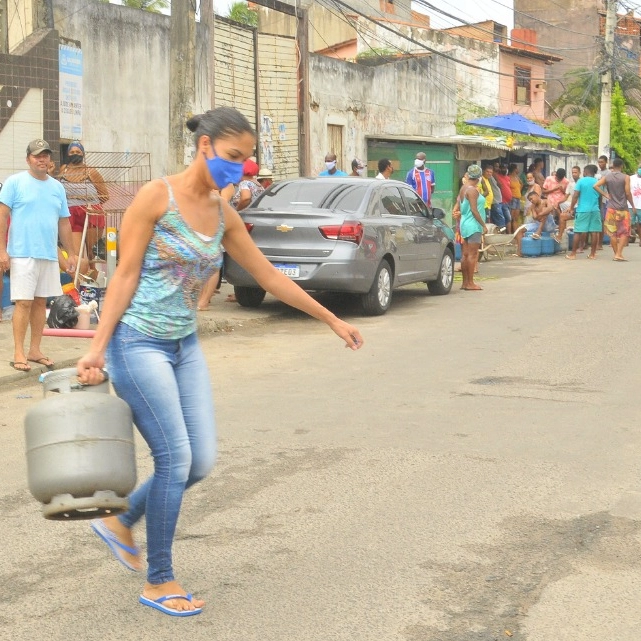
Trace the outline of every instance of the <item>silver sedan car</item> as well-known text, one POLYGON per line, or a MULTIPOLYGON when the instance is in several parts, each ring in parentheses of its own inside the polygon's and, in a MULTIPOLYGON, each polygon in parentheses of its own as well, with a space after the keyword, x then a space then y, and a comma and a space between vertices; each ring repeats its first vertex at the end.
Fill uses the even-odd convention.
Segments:
MULTIPOLYGON (((443 221, 443 210, 428 208, 417 193, 404 183, 392 180, 329 177, 292 179, 275 183, 240 214, 254 242, 273 265, 307 291, 347 292, 359 295, 365 314, 382 315, 389 309, 394 288, 416 282, 425 282, 430 293, 438 295, 448 294, 452 287, 454 267, 454 233, 443 221)), ((263 301, 265 294, 252 277, 230 257, 225 257, 225 278, 233 285, 237 301, 243 306, 256 307, 263 301)))

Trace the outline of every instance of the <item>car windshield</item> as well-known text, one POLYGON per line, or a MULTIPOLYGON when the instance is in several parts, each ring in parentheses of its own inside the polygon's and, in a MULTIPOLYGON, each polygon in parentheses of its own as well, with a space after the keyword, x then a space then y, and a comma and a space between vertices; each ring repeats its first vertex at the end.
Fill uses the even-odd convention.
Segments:
POLYGON ((359 184, 354 179, 354 184, 331 184, 327 182, 317 182, 309 180, 280 183, 275 185, 257 199, 252 205, 252 209, 273 211, 306 208, 335 210, 339 209, 344 211, 355 212, 359 209, 366 195, 367 185, 359 184))

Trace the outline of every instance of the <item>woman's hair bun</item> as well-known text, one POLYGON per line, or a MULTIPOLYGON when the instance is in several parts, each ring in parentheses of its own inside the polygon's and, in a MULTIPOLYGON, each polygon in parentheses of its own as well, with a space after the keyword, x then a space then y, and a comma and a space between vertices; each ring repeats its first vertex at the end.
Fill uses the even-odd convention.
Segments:
POLYGON ((195 115, 190 118, 187 122, 186 125, 188 129, 192 132, 196 132, 200 123, 202 119, 202 115, 201 114, 199 115, 195 115))

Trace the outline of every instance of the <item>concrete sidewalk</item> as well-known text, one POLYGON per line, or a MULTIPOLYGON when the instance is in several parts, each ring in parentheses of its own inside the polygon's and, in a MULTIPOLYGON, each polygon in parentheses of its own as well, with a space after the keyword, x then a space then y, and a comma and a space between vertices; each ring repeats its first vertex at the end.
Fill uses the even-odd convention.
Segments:
MULTIPOLYGON (((286 313, 287 308, 275 299, 268 295, 262 305, 255 309, 244 308, 236 303, 226 302, 227 296, 233 292, 233 286, 223 283, 220 294, 213 297, 209 309, 198 313, 198 332, 201 337, 212 336, 219 332, 229 331, 244 326, 265 321, 269 318, 286 313)), ((7 319, 0 322, 0 344, 2 351, 0 358, 0 389, 13 385, 18 385, 22 382, 31 384, 48 369, 35 363, 30 363, 32 370, 27 373, 16 371, 9 364, 13 357, 13 342, 11 321, 7 319)), ((42 352, 55 362, 55 369, 75 366, 76 362, 88 349, 91 340, 84 338, 76 338, 44 336, 42 342, 42 352)))

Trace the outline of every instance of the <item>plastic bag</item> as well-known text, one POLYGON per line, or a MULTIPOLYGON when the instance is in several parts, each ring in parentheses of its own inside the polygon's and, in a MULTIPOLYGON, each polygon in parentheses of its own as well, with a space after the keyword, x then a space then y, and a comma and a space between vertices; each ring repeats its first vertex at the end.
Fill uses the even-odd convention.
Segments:
POLYGON ((55 298, 51 306, 49 315, 47 319, 47 325, 51 328, 71 329, 77 325, 79 315, 76 308, 76 304, 72 297, 68 295, 63 295, 55 298))

